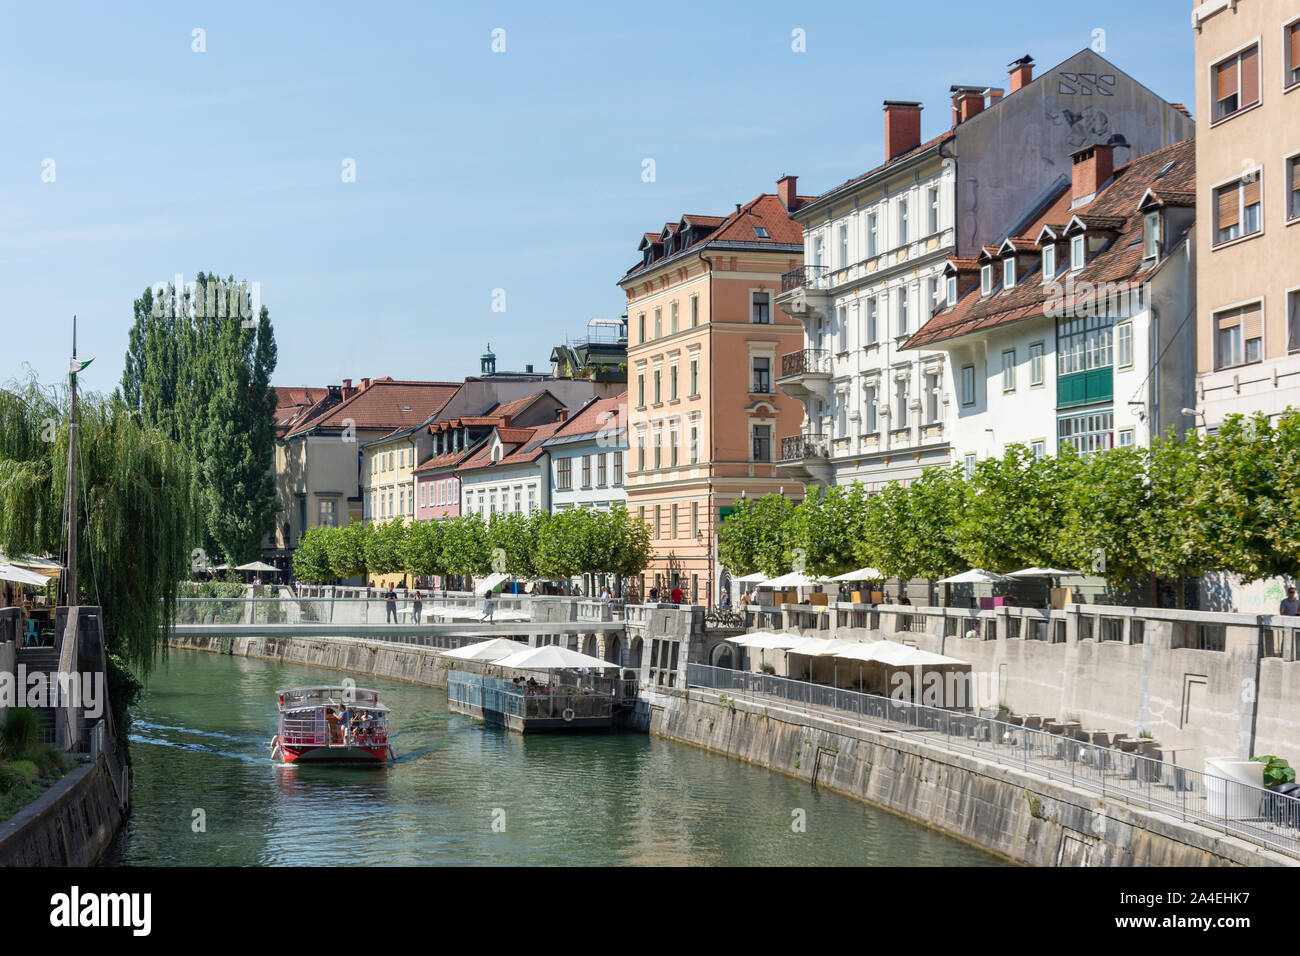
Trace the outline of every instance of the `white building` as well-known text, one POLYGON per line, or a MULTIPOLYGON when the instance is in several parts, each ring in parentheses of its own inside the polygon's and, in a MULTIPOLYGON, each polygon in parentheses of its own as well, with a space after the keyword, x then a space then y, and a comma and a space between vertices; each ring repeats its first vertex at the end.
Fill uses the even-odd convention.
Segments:
POLYGON ((626 393, 615 397, 593 400, 564 422, 545 443, 549 459, 552 511, 556 512, 577 507, 606 511, 616 504, 627 505, 623 480, 628 446, 626 393))
POLYGON ((544 444, 564 422, 558 421, 530 428, 497 426, 477 451, 456 469, 461 491, 461 514, 477 513, 486 518, 498 513, 520 513, 526 516, 538 511, 549 511, 551 491, 549 457, 544 444))
POLYGON ((1194 219, 1194 143, 1188 140, 1113 169, 1113 145, 1090 146, 1073 153, 1073 181, 1039 211, 1020 234, 983 248, 977 258, 948 260, 945 305, 907 342, 907 349, 942 349, 947 355, 946 377, 955 383, 955 404, 949 435, 955 459, 971 470, 982 457, 1000 457, 1011 444, 1023 444, 1038 456, 1057 453, 1067 445, 1084 454, 1119 446, 1144 445, 1171 428, 1180 434, 1193 424, 1181 411, 1193 402, 1195 369, 1194 290, 1189 239, 1194 219))
POLYGON ((1068 154, 1097 136, 1122 145, 1130 156, 1140 156, 1193 135, 1192 120, 1090 50, 1083 50, 1036 79, 1029 56, 1011 63, 1008 88, 952 86, 952 128, 922 143, 920 102, 885 101, 885 163, 802 205, 790 215, 805 226, 805 265, 784 275, 777 305, 805 324, 804 350, 779 357, 778 385, 805 406, 804 441, 790 442, 780 465, 792 476, 809 483, 846 484, 860 480, 870 491, 891 480, 911 480, 927 467, 950 462, 957 387, 942 351, 903 346, 943 302, 948 259, 977 256, 980 243, 1020 234, 1029 212, 1038 209, 1070 182, 1068 154))

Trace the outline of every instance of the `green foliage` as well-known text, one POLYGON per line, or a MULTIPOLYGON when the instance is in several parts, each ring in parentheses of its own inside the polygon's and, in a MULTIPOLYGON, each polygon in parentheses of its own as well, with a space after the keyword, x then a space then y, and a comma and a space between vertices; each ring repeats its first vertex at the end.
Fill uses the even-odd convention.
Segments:
POLYGON ((12 755, 21 755, 26 753, 34 743, 38 728, 38 719, 35 711, 26 707, 18 707, 8 711, 5 723, 0 733, 4 740, 5 752, 12 755))
POLYGON ((139 681, 126 660, 119 655, 110 653, 106 657, 106 680, 110 711, 112 715, 119 756, 124 763, 130 763, 129 738, 132 718, 129 709, 138 699, 143 689, 143 684, 139 681))
POLYGON ((419 521, 408 526, 403 545, 403 570, 408 574, 415 576, 430 576, 442 574, 443 524, 437 521, 419 521))
POLYGON ((856 551, 863 532, 865 493, 859 483, 848 487, 832 487, 820 491, 810 490, 804 500, 795 507, 786 523, 783 543, 786 550, 785 567, 818 576, 830 576, 857 568, 856 551))
POLYGON ((1259 755, 1251 759, 1265 764, 1264 777, 1264 786, 1270 788, 1275 787, 1283 783, 1290 783, 1295 781, 1296 775, 1294 768, 1286 760, 1275 755, 1259 755))
MULTIPOLYGON (((160 429, 146 425, 119 400, 86 394, 79 399, 79 493, 78 604, 102 604, 107 648, 122 653, 147 674, 158 647, 165 653, 164 629, 173 618, 176 583, 188 577, 198 509, 192 493, 192 468, 188 453, 160 429)), ((0 550, 9 555, 60 553, 61 517, 66 488, 70 409, 67 391, 42 389, 33 379, 0 391, 0 550)))
POLYGON ((521 513, 493 514, 488 522, 487 535, 493 570, 505 572, 521 578, 530 578, 540 573, 536 560, 541 543, 546 536, 550 516, 540 511, 526 517, 521 513))
POLYGON ((371 552, 370 540, 374 526, 353 520, 346 527, 328 529, 325 540, 332 578, 366 577, 370 569, 368 559, 371 552))
POLYGON ((790 551, 786 544, 787 531, 786 526, 796 508, 796 503, 780 494, 769 494, 755 499, 743 498, 736 502, 734 511, 725 519, 719 530, 719 556, 722 564, 739 577, 759 572, 771 577, 789 571, 790 551))
POLYGON ((299 580, 310 583, 321 584, 334 580, 329 549, 329 538, 339 530, 321 525, 308 529, 301 537, 293 555, 293 566, 294 576, 299 580))
POLYGON ((52 745, 43 745, 31 749, 24 754, 24 758, 35 764, 41 776, 64 773, 73 765, 73 761, 59 747, 52 745))
POLYGON ((367 573, 384 575, 403 572, 405 567, 407 526, 402 517, 394 517, 386 522, 378 522, 367 525, 368 531, 364 542, 367 573))
POLYGON ((487 523, 483 517, 475 512, 443 520, 442 549, 442 566, 447 574, 460 575, 485 575, 491 572, 491 553, 488 537, 487 523))
MULTIPOLYGON (((10 764, 0 761, 0 795, 8 794, 23 783, 22 779, 10 764)), ((0 821, 8 815, 0 807, 0 821)))
POLYGON ((40 775, 40 771, 36 763, 25 759, 11 761, 8 765, 11 770, 17 777, 20 783, 33 783, 40 775))
POLYGON ((199 466, 191 474, 190 492, 200 509, 199 544, 211 553, 222 553, 232 566, 256 558, 262 537, 272 529, 276 505, 273 474, 275 394, 269 383, 278 358, 268 311, 263 307, 256 318, 239 314, 249 306, 245 285, 200 272, 196 278, 206 297, 201 301, 188 291, 166 287, 157 298, 150 288, 136 302, 119 396, 141 421, 180 444, 199 466))

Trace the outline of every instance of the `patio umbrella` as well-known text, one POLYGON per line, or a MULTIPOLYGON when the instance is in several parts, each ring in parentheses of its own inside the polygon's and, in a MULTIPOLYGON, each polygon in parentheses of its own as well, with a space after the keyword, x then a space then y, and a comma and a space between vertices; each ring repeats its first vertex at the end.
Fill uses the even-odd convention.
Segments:
POLYGON ((733 578, 734 583, 747 584, 755 585, 764 583, 767 579, 764 574, 758 572, 733 578))
POLYGON ((1082 573, 1075 570, 1067 570, 1037 567, 1032 567, 1009 573, 1006 577, 1013 578, 1029 578, 1046 577, 1050 578, 1069 577, 1083 577, 1082 573))
POLYGON ((614 668, 619 665, 557 645, 546 645, 521 651, 493 662, 499 666, 527 670, 548 670, 585 668, 592 669, 605 669, 614 668))
POLYGON ((272 565, 259 561, 255 561, 240 566, 236 566, 235 570, 259 572, 272 572, 279 573, 280 569, 272 565))
POLYGON ((938 583, 945 584, 976 584, 1005 582, 1007 578, 1003 576, 977 568, 956 575, 940 579, 938 583))
POLYGON ((829 579, 811 577, 799 572, 793 572, 765 581, 762 586, 774 588, 792 588, 812 587, 825 582, 829 579))
POLYGON ((25 569, 6 563, 0 563, 0 580, 32 586, 44 587, 50 580, 49 576, 25 569))
POLYGON ((883 580, 885 576, 877 569, 868 567, 864 567, 838 575, 832 577, 828 580, 840 582, 874 581, 883 580))
POLYGON ((509 575, 503 572, 494 572, 479 583, 475 588, 474 593, 478 596, 484 596, 493 590, 496 586, 509 578, 509 575))
POLYGON ((470 644, 460 648, 441 652, 441 656, 447 657, 459 660, 473 660, 487 662, 494 662, 521 651, 523 647, 520 642, 505 638, 497 638, 491 640, 470 644))

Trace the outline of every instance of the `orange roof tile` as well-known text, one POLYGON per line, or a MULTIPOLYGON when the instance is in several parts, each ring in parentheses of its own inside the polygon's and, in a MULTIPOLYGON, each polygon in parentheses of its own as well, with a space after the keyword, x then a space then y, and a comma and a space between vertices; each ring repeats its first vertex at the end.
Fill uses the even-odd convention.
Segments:
POLYGON ((332 408, 325 414, 299 426, 290 434, 296 434, 308 428, 343 428, 349 419, 357 428, 368 429, 384 428, 392 431, 417 426, 428 419, 447 403, 459 388, 461 383, 393 381, 390 377, 372 381, 370 385, 332 408))

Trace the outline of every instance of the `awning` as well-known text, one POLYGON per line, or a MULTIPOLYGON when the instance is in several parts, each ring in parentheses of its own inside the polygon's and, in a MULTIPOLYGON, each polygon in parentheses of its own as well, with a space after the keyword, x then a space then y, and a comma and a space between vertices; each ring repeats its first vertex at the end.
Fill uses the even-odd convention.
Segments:
POLYGON ((1012 572, 1007 576, 1011 578, 1037 578, 1080 577, 1084 576, 1079 571, 1037 567, 1032 567, 1012 572))
POLYGON ((0 563, 0 580, 32 586, 44 587, 51 579, 49 576, 25 569, 6 563, 0 563))
POLYGON ((868 567, 864 567, 832 577, 831 581, 851 582, 862 581, 881 581, 885 579, 885 575, 877 569, 868 567))
POLYGON ((507 580, 511 576, 503 572, 494 572, 477 584, 474 593, 480 597, 487 594, 500 584, 507 580))
POLYGON ((497 638, 491 640, 475 643, 456 649, 441 652, 441 656, 462 660, 472 660, 488 662, 494 662, 519 652, 524 648, 520 642, 504 638, 497 638))
POLYGON ((792 572, 763 582, 762 586, 773 588, 792 588, 813 587, 823 583, 828 579, 812 578, 800 572, 792 572))
POLYGON ((913 666, 931 666, 968 664, 968 662, 890 641, 877 641, 860 643, 835 651, 834 656, 844 659, 883 663, 887 665, 900 667, 913 666))

